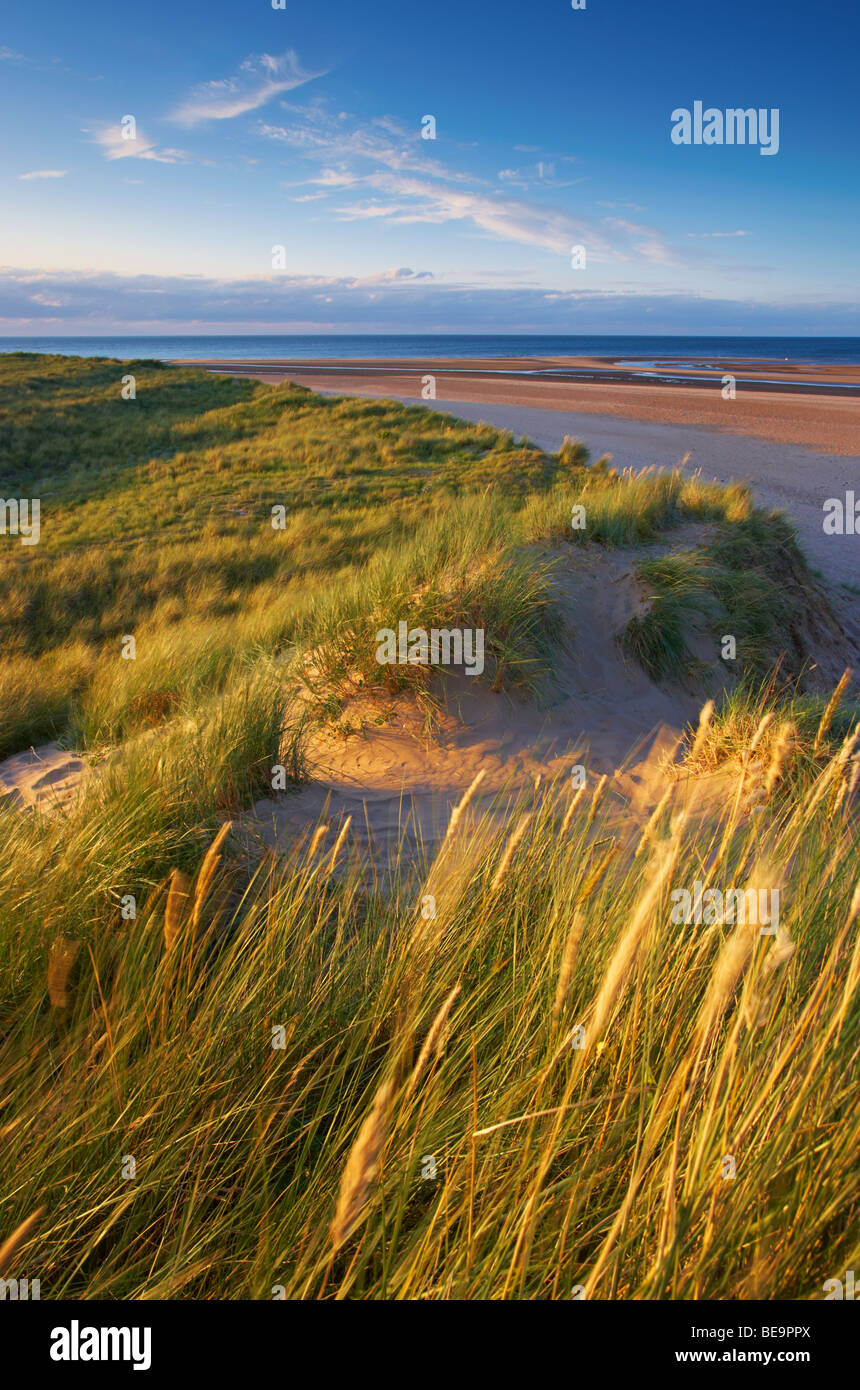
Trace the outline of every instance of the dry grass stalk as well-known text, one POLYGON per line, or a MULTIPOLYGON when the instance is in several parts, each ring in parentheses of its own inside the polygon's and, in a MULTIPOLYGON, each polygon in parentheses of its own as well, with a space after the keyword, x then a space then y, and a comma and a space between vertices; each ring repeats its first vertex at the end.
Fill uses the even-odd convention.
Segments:
POLYGON ((79 942, 60 937, 53 943, 50 954, 47 980, 49 997, 52 1006, 59 1010, 67 1009, 70 1003, 69 978, 80 949, 79 942))
POLYGON ((584 795, 586 788, 584 783, 576 792, 564 817, 560 830, 560 834, 564 834, 567 830, 579 804, 584 795))
POLYGON ((352 816, 348 815, 343 824, 326 866, 326 872, 329 876, 333 871, 336 865, 339 853, 348 833, 351 822, 352 816))
POLYGON ((676 860, 679 847, 682 822, 673 841, 655 855, 654 869, 642 898, 626 930, 621 937, 609 963, 595 1003, 588 1031, 591 1040, 599 1039, 618 995, 623 988, 652 920, 656 907, 676 860))
POLYGON ((533 812, 528 812, 523 815, 509 839, 491 885, 491 892, 495 892, 500 885, 506 874, 512 858, 530 823, 533 818, 533 812))
POLYGON ((315 831, 309 846, 307 858, 309 863, 312 861, 317 851, 322 840, 328 832, 328 824, 321 824, 315 831))
POLYGON ((333 1250, 337 1250, 354 1230, 362 1215, 376 1174, 379 1156, 386 1137, 388 1112, 393 1088, 391 1082, 384 1082, 377 1090, 370 1111, 364 1121, 352 1146, 342 1176, 335 1215, 330 1227, 333 1250))
POLYGON ((0 1279, 11 1277, 10 1273, 13 1267, 13 1261, 18 1252, 27 1242, 31 1234, 40 1220, 45 1209, 43 1205, 37 1209, 18 1226, 0 1247, 0 1279))
POLYGON ((600 881, 609 863, 619 851, 619 844, 613 840, 607 849, 585 879, 577 895, 577 902, 580 906, 592 895, 600 881))
POLYGON ((707 738, 715 707, 712 698, 701 709, 697 731, 688 761, 694 764, 700 754, 707 738))
POLYGON ((781 779, 783 775, 783 766, 786 760, 796 745, 796 738, 797 732, 795 724, 791 721, 783 721, 780 725, 773 745, 769 766, 765 777, 764 788, 765 799, 769 800, 776 785, 781 779))
POLYGON ((188 903, 191 887, 191 878, 178 869, 174 869, 171 875, 165 909, 164 932, 165 947, 168 952, 172 950, 180 934, 188 903))
POLYGON ((850 766, 843 770, 832 808, 834 813, 845 803, 845 815, 849 812, 860 772, 860 756, 855 755, 848 760, 850 766))
POLYGON ((584 920, 582 914, 577 911, 563 951, 552 1014, 553 1018, 557 1018, 564 1004, 572 975, 576 957, 584 926, 584 920))
POLYGON ((767 729, 773 721, 774 715, 772 711, 768 711, 761 719, 752 740, 747 749, 743 751, 741 760, 743 771, 741 779, 741 786, 742 790, 752 785, 756 773, 760 768, 760 764, 754 762, 753 757, 767 729))
POLYGON ((852 677, 852 668, 846 668, 831 697, 826 707, 819 725, 813 747, 813 755, 817 754, 818 750, 830 727, 843 695, 852 677))
POLYGON ((745 1005, 744 1016, 748 1027, 762 1027, 766 1023, 774 993, 774 982, 771 977, 790 960, 796 949, 796 944, 792 939, 788 930, 780 923, 770 950, 765 958, 762 968, 762 986, 759 993, 751 995, 745 1005))
POLYGON ((228 821, 223 824, 206 852, 197 877, 192 918, 192 934, 196 934, 205 901, 210 890, 222 856, 220 850, 232 826, 232 821, 228 821))
POLYGON ((715 965, 708 990, 701 1006, 694 1033, 697 1046, 703 1044, 708 1038, 727 1007, 752 954, 759 931, 758 927, 739 923, 725 942, 715 965))
POLYGON ((424 1068, 433 1052, 438 1053, 441 1047, 441 1041, 453 1003, 459 994, 462 986, 458 983, 451 991, 443 1003, 432 1023, 413 1069, 407 1089, 407 1097, 411 1095, 424 1068))
POLYGON ((672 794, 673 789, 670 785, 664 793, 651 815, 643 831, 634 857, 638 858, 648 845, 653 837, 654 832, 661 816, 672 794))
POLYGON ((845 774, 846 766, 850 761, 856 745, 860 738, 860 723, 846 737, 837 755, 828 762, 812 788, 803 808, 804 819, 809 819, 823 798, 836 787, 843 786, 848 779, 845 774))
POLYGON ((598 782, 593 795, 586 822, 586 830, 590 827, 594 821, 602 794, 608 781, 608 775, 603 774, 598 782))
POLYGON ((459 821, 486 775, 486 769, 481 769, 476 775, 460 802, 453 808, 442 849, 446 846, 455 833, 459 821))

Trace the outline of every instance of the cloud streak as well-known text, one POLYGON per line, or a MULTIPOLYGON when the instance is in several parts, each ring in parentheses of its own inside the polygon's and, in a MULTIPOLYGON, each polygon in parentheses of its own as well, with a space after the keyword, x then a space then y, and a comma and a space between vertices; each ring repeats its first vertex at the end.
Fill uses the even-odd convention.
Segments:
MULTIPOLYGON (((661 265, 678 265, 679 257, 652 227, 639 227, 620 218, 588 218, 547 203, 490 189, 481 179, 462 171, 451 170, 429 152, 433 142, 423 142, 417 129, 406 130, 388 117, 358 125, 346 112, 332 116, 319 102, 306 109, 294 109, 294 119, 287 125, 260 124, 258 131, 264 138, 289 148, 305 160, 313 160, 321 167, 295 186, 344 195, 335 210, 341 222, 377 221, 397 225, 427 225, 466 224, 489 237, 569 258, 574 245, 585 245, 589 256, 599 262, 638 260, 661 265)), ((519 170, 501 171, 501 183, 527 188, 529 179, 548 192, 571 184, 554 182, 555 166, 550 162, 519 170)), ((295 194, 296 201, 316 200, 319 194, 295 194)))
POLYGON ((364 277, 274 275, 225 281, 201 276, 124 276, 93 271, 76 273, 15 269, 0 270, 0 333, 54 334, 62 331, 98 334, 110 331, 171 333, 230 332, 482 332, 629 333, 641 332, 754 333, 855 332, 859 305, 807 300, 789 304, 707 297, 671 291, 647 295, 636 291, 548 290, 539 287, 493 288, 470 283, 448 284, 435 281, 427 272, 399 266, 364 277))
POLYGON ((364 181, 388 197, 384 202, 373 201, 341 206, 337 212, 342 221, 354 221, 382 217, 391 222, 407 225, 419 223, 439 225, 455 222, 466 222, 491 237, 568 257, 574 244, 586 243, 590 253, 607 260, 612 258, 612 247, 598 225, 559 210, 517 199, 492 196, 425 180, 377 174, 364 181))
POLYGON ((143 134, 142 130, 137 129, 135 138, 125 138, 121 126, 112 125, 95 132, 94 140, 101 148, 106 158, 113 161, 122 158, 135 158, 167 164, 191 162, 193 156, 186 151, 179 149, 161 147, 143 134))
POLYGON ((180 125, 190 127, 205 121, 228 120, 258 109, 280 94, 298 87, 324 74, 303 69, 295 52, 291 50, 279 56, 264 54, 247 58, 241 65, 238 74, 230 78, 200 84, 167 118, 180 125))

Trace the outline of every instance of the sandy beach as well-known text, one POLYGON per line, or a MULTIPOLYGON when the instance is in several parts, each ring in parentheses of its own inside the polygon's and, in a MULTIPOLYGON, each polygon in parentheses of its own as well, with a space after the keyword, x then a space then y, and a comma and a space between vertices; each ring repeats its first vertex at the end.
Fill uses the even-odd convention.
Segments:
POLYGON ((835 596, 850 626, 857 620, 857 597, 843 586, 860 584, 860 536, 824 534, 823 509, 826 499, 860 491, 860 367, 719 359, 705 367, 677 367, 668 359, 621 368, 598 358, 510 359, 399 359, 284 362, 210 361, 193 363, 212 371, 277 384, 290 380, 320 392, 397 399, 524 434, 546 450, 558 450, 566 434, 584 441, 594 458, 608 452, 617 467, 683 468, 723 482, 747 481, 761 505, 784 511, 794 522, 807 559, 838 588, 835 596), (737 393, 733 399, 722 398, 723 376, 735 376, 737 393), (430 377, 435 396, 424 396, 430 377))
POLYGON ((705 368, 646 362, 623 368, 598 358, 458 359, 431 358, 412 361, 388 359, 233 362, 210 360, 184 363, 276 384, 287 379, 320 391, 413 399, 432 406, 434 398, 423 398, 430 375, 436 404, 467 402, 611 416, 664 424, 681 424, 803 446, 828 455, 860 456, 860 366, 829 366, 761 361, 716 360, 705 368), (723 399, 723 377, 735 378, 735 398, 723 399))

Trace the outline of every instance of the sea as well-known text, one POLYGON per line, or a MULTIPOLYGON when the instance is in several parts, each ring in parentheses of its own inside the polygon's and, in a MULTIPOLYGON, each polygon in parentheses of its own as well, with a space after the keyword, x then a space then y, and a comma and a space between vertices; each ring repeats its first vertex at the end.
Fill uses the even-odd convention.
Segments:
POLYGON ((839 337, 620 335, 587 335, 347 334, 221 335, 0 337, 0 353, 28 352, 122 359, 284 360, 349 358, 358 360, 376 358, 424 359, 431 358, 532 358, 594 356, 619 364, 652 362, 667 366, 704 366, 721 360, 760 359, 792 363, 848 365, 860 364, 860 337, 839 337))

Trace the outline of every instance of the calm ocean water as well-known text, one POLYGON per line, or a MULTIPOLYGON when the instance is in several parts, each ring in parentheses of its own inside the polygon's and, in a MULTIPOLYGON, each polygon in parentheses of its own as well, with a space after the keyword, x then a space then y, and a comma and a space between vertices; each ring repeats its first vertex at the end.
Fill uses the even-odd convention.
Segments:
POLYGON ((117 358, 262 360, 322 358, 429 358, 600 356, 619 361, 633 359, 667 359, 677 365, 723 358, 763 358, 802 363, 860 364, 860 337, 729 337, 538 335, 305 335, 81 336, 30 338, 0 338, 0 352, 22 351, 117 358))

